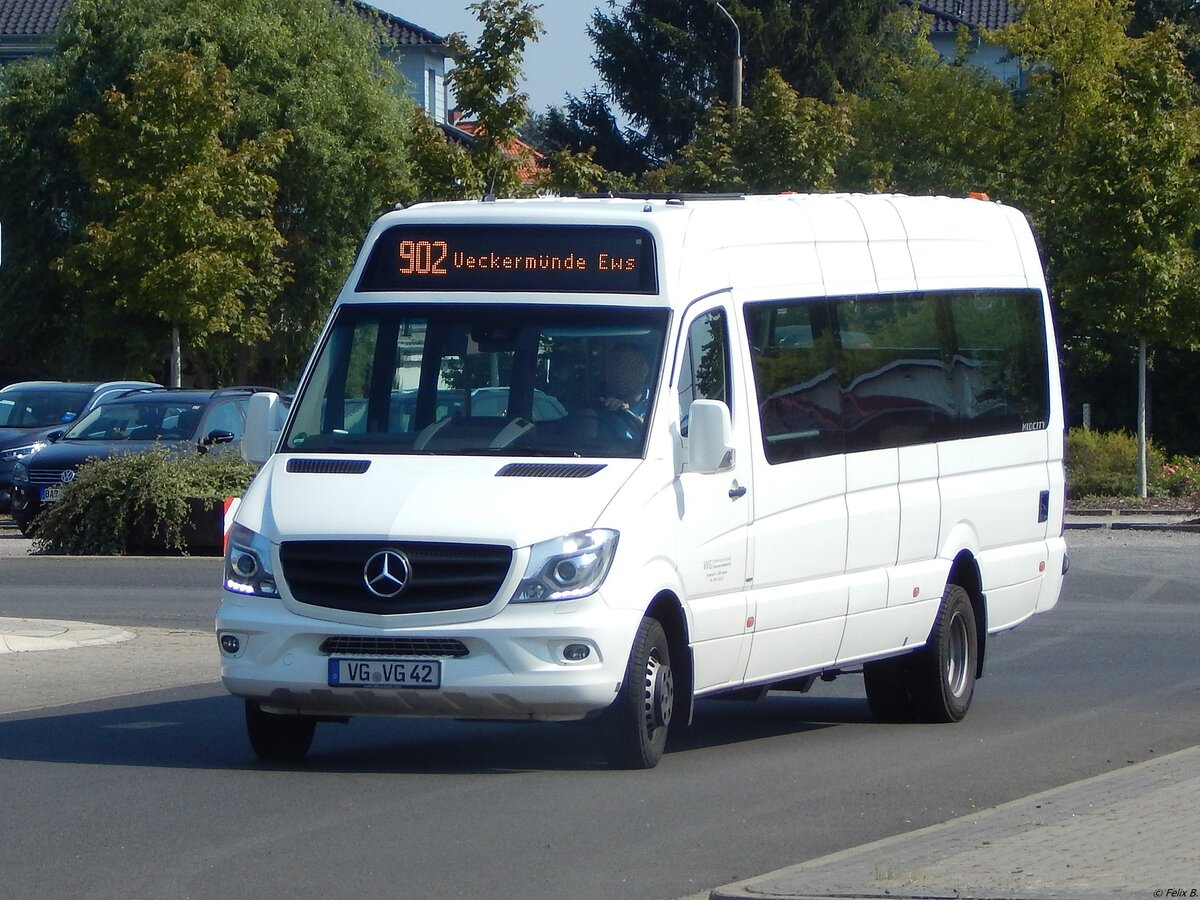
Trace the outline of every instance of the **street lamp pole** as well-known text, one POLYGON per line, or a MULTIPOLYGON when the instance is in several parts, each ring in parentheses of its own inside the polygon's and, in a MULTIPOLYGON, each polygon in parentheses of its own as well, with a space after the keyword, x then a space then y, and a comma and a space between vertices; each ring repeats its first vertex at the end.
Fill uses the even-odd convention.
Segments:
POLYGON ((735 34, 735 56, 733 64, 732 105, 733 109, 739 109, 742 104, 742 59, 740 39, 740 30, 735 20, 719 0, 710 1, 720 10, 733 26, 735 34))

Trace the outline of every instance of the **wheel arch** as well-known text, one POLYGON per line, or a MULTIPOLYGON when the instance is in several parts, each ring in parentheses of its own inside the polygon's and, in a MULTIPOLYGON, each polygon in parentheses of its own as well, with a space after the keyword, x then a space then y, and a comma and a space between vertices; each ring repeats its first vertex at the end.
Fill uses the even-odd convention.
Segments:
POLYGON ((987 611, 986 596, 983 591, 981 575, 976 557, 968 550, 963 549, 956 555, 946 583, 956 585, 964 589, 970 598, 976 625, 978 648, 976 671, 976 678, 983 677, 985 652, 987 640, 987 611))
POLYGON ((678 596, 669 590, 663 590, 656 595, 649 605, 645 614, 657 620, 666 632, 672 667, 677 691, 682 690, 686 695, 684 699, 687 712, 686 724, 691 724, 694 707, 694 667, 686 615, 678 596))

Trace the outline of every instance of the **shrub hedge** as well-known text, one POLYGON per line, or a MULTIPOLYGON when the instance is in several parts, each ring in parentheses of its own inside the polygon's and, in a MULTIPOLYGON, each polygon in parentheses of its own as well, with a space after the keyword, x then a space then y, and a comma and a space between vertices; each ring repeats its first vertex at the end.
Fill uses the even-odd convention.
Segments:
POLYGON ((74 481, 65 486, 59 501, 47 507, 33 520, 34 553, 120 555, 143 552, 151 545, 161 552, 188 554, 189 533, 193 533, 198 510, 215 511, 222 507, 224 497, 242 495, 257 469, 234 452, 215 455, 181 454, 164 446, 144 452, 118 455, 106 460, 91 460, 80 467, 74 481))
MULTIPOLYGON (((1104 432, 1073 428, 1068 433, 1066 466, 1068 498, 1075 500, 1102 497, 1133 497, 1138 495, 1137 474, 1137 442, 1135 436, 1125 431, 1104 432)), ((1149 496, 1195 499, 1200 492, 1200 467, 1192 458, 1177 455, 1169 458, 1151 442, 1147 452, 1147 486, 1149 496)))

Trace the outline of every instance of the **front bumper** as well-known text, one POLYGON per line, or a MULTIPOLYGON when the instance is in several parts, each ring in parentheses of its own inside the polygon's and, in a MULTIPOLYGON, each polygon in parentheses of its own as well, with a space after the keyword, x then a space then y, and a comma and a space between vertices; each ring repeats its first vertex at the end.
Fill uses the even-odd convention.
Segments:
MULTIPOLYGON (((220 649, 222 678, 230 693, 258 701, 269 712, 330 716, 393 716, 528 720, 575 720, 608 707, 617 697, 641 614, 638 610, 612 610, 597 597, 557 604, 511 604, 492 617, 480 621, 417 628, 347 625, 299 615, 277 600, 244 597, 226 592, 216 618, 217 636, 236 636, 239 647, 236 655, 220 649), (468 651, 466 656, 441 658, 441 685, 438 689, 331 687, 328 683, 328 654, 320 649, 325 639, 336 636, 356 638, 430 638, 459 640, 468 651), (571 644, 584 644, 591 650, 583 661, 568 660, 563 651, 571 644)), ((406 652, 404 659, 425 658, 406 652)), ((360 658, 380 658, 368 652, 360 658)))

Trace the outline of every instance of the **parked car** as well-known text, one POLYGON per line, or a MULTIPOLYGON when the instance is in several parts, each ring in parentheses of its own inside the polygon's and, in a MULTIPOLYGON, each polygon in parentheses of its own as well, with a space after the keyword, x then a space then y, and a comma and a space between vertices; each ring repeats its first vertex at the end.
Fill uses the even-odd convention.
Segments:
POLYGON ((77 382, 46 381, 31 381, 10 384, 0 390, 0 514, 9 512, 12 505, 13 469, 18 462, 47 444, 49 434, 69 427, 71 423, 100 404, 134 389, 162 388, 157 383, 138 381, 77 382))
POLYGON ((226 452, 237 449, 244 431, 246 405, 251 394, 268 388, 236 387, 216 390, 162 389, 127 394, 95 407, 65 430, 50 433, 49 443, 15 465, 12 516, 24 534, 44 505, 58 501, 64 485, 72 481, 79 466, 89 459, 106 459, 117 454, 142 452, 166 443, 182 452, 226 452))

